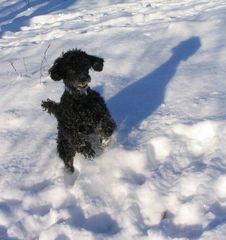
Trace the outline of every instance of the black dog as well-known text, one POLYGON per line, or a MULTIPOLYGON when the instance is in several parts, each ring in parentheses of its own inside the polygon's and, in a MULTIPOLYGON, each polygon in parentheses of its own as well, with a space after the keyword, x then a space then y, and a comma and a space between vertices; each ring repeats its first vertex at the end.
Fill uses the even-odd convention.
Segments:
POLYGON ((90 69, 100 72, 103 68, 104 59, 87 54, 83 51, 77 49, 73 49, 65 53, 60 57, 56 59, 53 65, 49 70, 50 75, 53 80, 58 81, 62 79, 65 85, 65 89, 59 104, 49 99, 42 102, 42 107, 50 113, 54 114, 58 122, 57 150, 67 169, 72 172, 74 171, 73 162, 73 158, 77 152, 83 154, 85 158, 91 159, 91 158, 95 157, 96 153, 92 145, 92 135, 96 136, 100 140, 100 145, 108 140, 116 128, 116 125, 109 112, 103 98, 95 91, 91 90, 88 84, 91 80, 89 73, 90 69))

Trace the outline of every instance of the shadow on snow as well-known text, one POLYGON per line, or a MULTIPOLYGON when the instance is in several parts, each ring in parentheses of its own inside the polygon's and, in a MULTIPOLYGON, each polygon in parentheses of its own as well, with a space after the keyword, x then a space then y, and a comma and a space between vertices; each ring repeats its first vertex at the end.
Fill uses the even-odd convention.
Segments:
POLYGON ((21 27, 29 24, 29 20, 33 17, 51 13, 52 12, 59 11, 67 8, 76 2, 76 0, 49 0, 45 1, 41 0, 33 0, 29 2, 29 5, 25 4, 20 4, 16 3, 11 6, 8 6, 0 10, 0 14, 2 12, 9 12, 9 14, 4 16, 0 18, 0 23, 4 21, 8 21, 13 18, 13 21, 9 23, 1 25, 0 30, 0 37, 2 37, 5 32, 8 31, 12 32, 16 32, 20 31, 21 27), (19 14, 26 11, 28 8, 33 8, 37 7, 38 5, 39 7, 31 13, 29 15, 25 16, 15 17, 19 14))
POLYGON ((167 85, 176 73, 177 68, 181 62, 186 60, 197 52, 197 51, 201 46, 201 42, 199 37, 192 37, 188 39, 179 43, 176 47, 172 49, 172 56, 164 63, 159 67, 149 74, 140 80, 130 85, 118 93, 110 99, 107 103, 112 114, 118 126, 119 130, 119 141, 123 144, 130 144, 128 140, 128 136, 132 129, 136 127, 146 118, 150 115, 163 103, 166 89, 167 85))

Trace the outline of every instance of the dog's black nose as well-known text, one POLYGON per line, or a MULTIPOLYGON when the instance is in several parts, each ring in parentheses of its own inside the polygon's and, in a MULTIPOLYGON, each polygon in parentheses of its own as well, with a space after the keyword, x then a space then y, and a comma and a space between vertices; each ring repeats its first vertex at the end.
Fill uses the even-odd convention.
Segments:
POLYGON ((84 75, 80 76, 80 81, 81 83, 90 82, 91 81, 91 77, 88 75, 84 75))

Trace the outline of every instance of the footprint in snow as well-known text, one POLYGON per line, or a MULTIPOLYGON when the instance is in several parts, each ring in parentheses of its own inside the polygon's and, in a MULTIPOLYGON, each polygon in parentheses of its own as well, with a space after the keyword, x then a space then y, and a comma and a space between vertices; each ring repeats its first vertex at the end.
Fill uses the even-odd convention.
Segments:
POLYGON ((72 174, 68 174, 65 170, 63 177, 64 182, 65 186, 69 186, 67 187, 73 186, 78 178, 80 173, 79 170, 75 169, 74 173, 72 174))
POLYGON ((135 171, 129 170, 125 172, 127 173, 122 177, 122 180, 132 185, 136 185, 140 186, 144 184, 145 184, 146 180, 146 176, 140 173, 136 173, 135 171))

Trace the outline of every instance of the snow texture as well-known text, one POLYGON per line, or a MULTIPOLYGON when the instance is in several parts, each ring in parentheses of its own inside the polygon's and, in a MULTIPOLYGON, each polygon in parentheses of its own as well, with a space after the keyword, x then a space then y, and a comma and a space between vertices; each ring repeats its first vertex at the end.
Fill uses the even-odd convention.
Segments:
POLYGON ((28 1, 16 0, 0 0, 0 47, 1 51, 0 92, 0 240, 102 240, 109 239, 158 240, 179 239, 224 240, 226 233, 226 152, 225 148, 226 136, 226 69, 226 4, 224 0, 201 1, 189 0, 180 1, 176 0, 98 0, 85 1, 79 0, 32 0, 28 1), (92 72, 91 86, 103 95, 118 125, 118 130, 111 143, 100 156, 93 161, 87 161, 80 154, 75 157, 75 174, 69 175, 64 172, 63 164, 57 155, 55 138, 57 132, 55 119, 43 112, 40 106, 42 100, 49 98, 58 101, 64 90, 63 82, 53 82, 48 75, 48 70, 52 63, 62 52, 73 48, 80 48, 91 54, 103 57, 105 61, 104 71, 100 73, 92 72))

